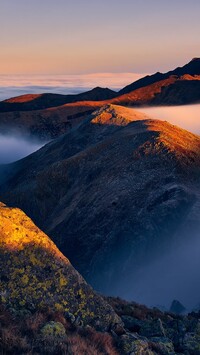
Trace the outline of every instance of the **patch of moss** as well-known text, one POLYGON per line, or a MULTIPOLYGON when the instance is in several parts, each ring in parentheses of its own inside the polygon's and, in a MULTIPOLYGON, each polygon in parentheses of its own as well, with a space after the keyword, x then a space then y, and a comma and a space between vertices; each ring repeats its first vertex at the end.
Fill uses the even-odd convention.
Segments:
POLYGON ((60 338, 66 337, 66 333, 65 328, 63 324, 59 322, 49 321, 51 322, 46 323, 41 330, 42 338, 45 340, 51 338, 51 337, 55 339, 60 338))

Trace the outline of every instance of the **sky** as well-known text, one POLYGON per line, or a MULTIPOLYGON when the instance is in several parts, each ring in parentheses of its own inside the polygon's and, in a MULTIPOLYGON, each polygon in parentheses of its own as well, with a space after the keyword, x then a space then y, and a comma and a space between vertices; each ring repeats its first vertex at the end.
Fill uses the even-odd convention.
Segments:
POLYGON ((200 23, 199 19, 200 7, 200 0, 125 0, 121 1, 111 0, 21 0, 14 1, 8 0, 0 0, 0 74, 8 75, 25 74, 32 75, 37 74, 70 74, 68 75, 95 73, 152 73, 156 71, 165 71, 183 65, 194 57, 200 56, 200 23))

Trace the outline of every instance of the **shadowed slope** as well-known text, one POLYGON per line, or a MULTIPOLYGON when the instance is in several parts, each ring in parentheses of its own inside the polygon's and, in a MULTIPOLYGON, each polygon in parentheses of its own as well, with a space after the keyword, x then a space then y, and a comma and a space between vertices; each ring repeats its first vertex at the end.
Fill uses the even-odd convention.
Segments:
POLYGON ((49 234, 64 253, 92 284, 102 290, 123 291, 120 283, 127 278, 133 277, 135 268, 145 259, 146 263, 152 256, 152 251, 160 254, 164 248, 172 242, 179 231, 197 223, 200 207, 199 191, 200 179, 200 137, 165 122, 150 119, 135 111, 111 105, 101 109, 86 119, 69 133, 50 143, 37 152, 22 160, 5 168, 4 183, 2 172, 0 194, 6 203, 14 203, 23 209, 49 234))
POLYGON ((107 305, 105 301, 93 292, 83 279, 47 236, 36 227, 33 223, 23 212, 18 209, 5 207, 1 202, 0 207, 0 278, 1 300, 7 306, 18 308, 24 308, 32 310, 39 309, 49 306, 52 310, 63 311, 71 313, 76 317, 80 316, 84 323, 94 325, 95 327, 97 321, 100 326, 104 329, 108 328, 113 322, 118 322, 118 318, 115 315, 111 307, 107 305))
POLYGON ((21 111, 11 112, 0 112, 0 127, 2 133, 7 134, 24 135, 25 137, 36 138, 40 140, 45 141, 55 138, 69 131, 83 120, 85 116, 93 112, 96 108, 101 107, 104 103, 94 102, 80 102, 42 110, 27 111, 25 112, 21 111))

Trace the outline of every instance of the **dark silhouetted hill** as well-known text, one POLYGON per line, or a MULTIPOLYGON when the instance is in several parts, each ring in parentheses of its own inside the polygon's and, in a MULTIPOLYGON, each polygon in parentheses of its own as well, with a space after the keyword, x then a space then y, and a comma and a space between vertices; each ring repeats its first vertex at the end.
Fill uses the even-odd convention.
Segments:
POLYGON ((26 111, 39 110, 54 107, 60 106, 65 104, 70 103, 81 101, 100 101, 104 100, 111 99, 117 95, 116 92, 107 88, 97 87, 89 91, 83 93, 72 95, 65 95, 49 93, 39 94, 29 94, 20 96, 5 100, 0 102, 0 112, 26 111))

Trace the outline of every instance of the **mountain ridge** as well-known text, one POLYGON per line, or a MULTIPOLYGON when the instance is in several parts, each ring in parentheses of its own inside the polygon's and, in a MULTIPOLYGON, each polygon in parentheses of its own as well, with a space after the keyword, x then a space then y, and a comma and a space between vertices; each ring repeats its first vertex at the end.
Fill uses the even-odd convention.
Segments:
POLYGON ((77 94, 68 94, 70 95, 48 93, 40 94, 28 94, 8 99, 0 102, 0 112, 25 111, 40 110, 48 108, 61 106, 68 103, 78 102, 85 101, 101 101, 107 99, 111 99, 117 95, 116 92, 108 88, 102 88, 97 86, 97 87, 85 92, 77 94))
POLYGON ((155 120, 129 109, 112 105, 107 105, 84 119, 81 124, 68 133, 51 142, 37 152, 22 160, 7 167, 7 179, 0 181, 0 198, 8 204, 14 203, 32 217, 39 227, 48 233, 64 254, 70 258, 73 264, 93 286, 102 292, 107 292, 111 289, 117 293, 126 289, 121 285, 142 261, 144 256, 147 263, 153 247, 156 256, 157 247, 161 251, 175 239, 179 230, 183 240, 193 218, 198 225, 197 217, 199 209, 200 137, 163 121, 155 120))
POLYGON ((171 105, 176 105, 200 102, 200 58, 195 58, 182 67, 179 67, 166 73, 162 73, 158 72, 152 75, 148 75, 126 86, 118 92, 105 88, 97 87, 84 93, 73 95, 47 94, 29 95, 25 95, 5 100, 0 102, 0 112, 28 111, 45 109, 53 107, 57 107, 68 104, 87 101, 100 102, 102 107, 106 103, 137 106, 142 105, 162 105, 166 104, 171 105), (143 96, 142 101, 140 96, 143 96))
POLYGON ((158 72, 152 75, 148 75, 138 80, 133 83, 126 86, 118 92, 121 94, 125 94, 130 92, 136 89, 147 86, 156 82, 157 81, 163 80, 173 75, 181 76, 185 74, 196 75, 200 75, 200 58, 193 58, 190 62, 181 67, 177 67, 176 69, 168 71, 169 72, 164 73, 158 72))

